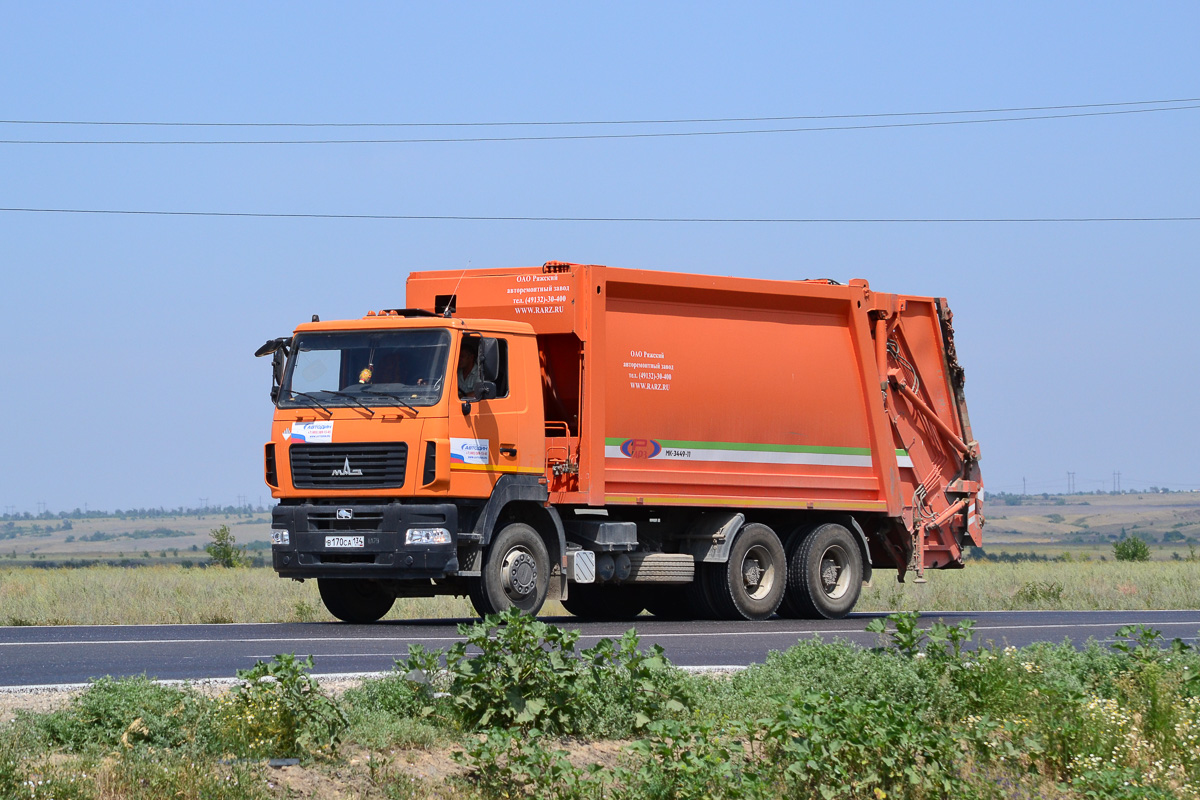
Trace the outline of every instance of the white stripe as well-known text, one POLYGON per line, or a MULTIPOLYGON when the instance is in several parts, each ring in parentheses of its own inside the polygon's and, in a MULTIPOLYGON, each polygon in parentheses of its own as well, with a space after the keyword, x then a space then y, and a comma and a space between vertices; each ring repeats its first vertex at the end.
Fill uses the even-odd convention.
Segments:
POLYGON ((907 455, 898 455, 897 458, 898 466, 902 468, 915 468, 911 456, 907 455))
MULTIPOLYGON (((870 455, 855 455, 746 450, 665 448, 653 458, 654 462, 666 460, 780 464, 855 467, 872 467, 872 460, 870 455)), ((605 445, 605 457, 623 459, 629 459, 617 445, 605 445)))

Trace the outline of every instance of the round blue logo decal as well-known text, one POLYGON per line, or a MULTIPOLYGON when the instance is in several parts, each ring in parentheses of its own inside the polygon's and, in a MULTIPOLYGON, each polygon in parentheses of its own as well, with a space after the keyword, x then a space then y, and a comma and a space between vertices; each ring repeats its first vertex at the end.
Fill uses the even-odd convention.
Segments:
POLYGON ((623 442, 620 446, 621 453, 627 457, 632 458, 653 458, 661 452, 662 448, 660 444, 656 441, 651 439, 631 439, 623 442))

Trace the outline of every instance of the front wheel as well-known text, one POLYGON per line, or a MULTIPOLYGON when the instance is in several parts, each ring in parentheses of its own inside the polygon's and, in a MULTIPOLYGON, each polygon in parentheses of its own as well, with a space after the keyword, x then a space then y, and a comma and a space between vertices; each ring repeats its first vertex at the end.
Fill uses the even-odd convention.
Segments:
POLYGON ((481 576, 473 581, 469 589, 469 596, 474 607, 481 616, 502 612, 514 607, 532 615, 540 611, 548 592, 550 566, 547 548, 540 536, 532 527, 523 523, 514 523, 506 526, 496 536, 487 550, 481 576))
POLYGON ((395 597, 386 591, 375 581, 364 579, 317 578, 318 587, 323 603, 332 615, 343 621, 351 623, 369 623, 377 621, 389 611, 394 603, 395 597))
POLYGON ((794 551, 789 565, 788 590, 790 604, 804 617, 816 619, 839 619, 846 616, 856 603, 861 591, 863 574, 862 554, 853 536, 843 525, 829 523, 819 526, 801 541, 794 551))

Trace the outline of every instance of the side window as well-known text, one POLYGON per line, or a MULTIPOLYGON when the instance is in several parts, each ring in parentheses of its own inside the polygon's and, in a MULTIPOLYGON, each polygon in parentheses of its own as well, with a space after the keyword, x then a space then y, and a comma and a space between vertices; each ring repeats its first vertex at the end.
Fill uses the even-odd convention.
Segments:
POLYGON ((498 365, 496 381, 496 398, 508 397, 509 392, 508 341, 502 338, 488 339, 477 336, 466 336, 463 340, 457 366, 459 399, 470 399, 476 395, 479 383, 484 380, 480 358, 481 344, 496 342, 498 357, 498 365))

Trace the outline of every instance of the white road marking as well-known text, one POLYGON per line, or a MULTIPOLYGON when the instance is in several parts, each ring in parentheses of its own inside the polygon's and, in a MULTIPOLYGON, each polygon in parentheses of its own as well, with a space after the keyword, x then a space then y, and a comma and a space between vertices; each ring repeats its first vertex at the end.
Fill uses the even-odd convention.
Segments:
MULTIPOLYGON (((343 637, 322 637, 197 638, 122 640, 89 640, 17 642, 0 642, 1 647, 125 645, 136 646, 170 644, 303 643, 324 643, 339 645, 351 642, 405 643, 410 642, 458 642, 465 638, 460 636, 426 637, 399 636, 343 637)), ((739 631, 704 631, 673 633, 657 633, 653 631, 638 631, 641 639, 653 639, 715 637, 780 637, 784 636, 862 634, 869 633, 862 628, 843 629, 793 630, 759 629, 739 631)), ((1200 630, 1200 619, 1187 621, 1137 620, 1129 622, 1120 620, 1092 623, 1068 623, 1001 625, 975 625, 973 631, 1000 631, 1087 628, 1114 628, 1129 624, 1150 624, 1157 627, 1189 626, 1200 630)), ((620 638, 628 629, 622 629, 612 633, 582 633, 580 639, 620 638)))

